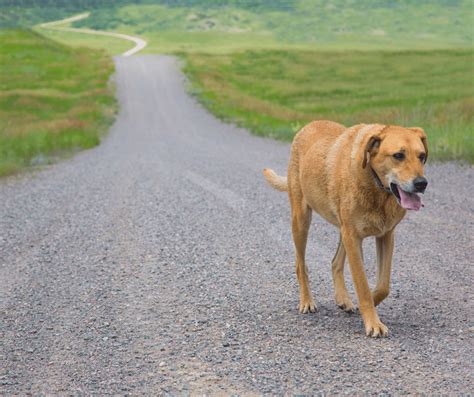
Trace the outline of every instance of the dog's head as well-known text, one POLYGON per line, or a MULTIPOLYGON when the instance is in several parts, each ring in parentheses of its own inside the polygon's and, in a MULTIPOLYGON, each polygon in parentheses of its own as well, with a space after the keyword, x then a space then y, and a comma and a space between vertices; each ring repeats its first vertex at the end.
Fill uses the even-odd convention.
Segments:
POLYGON ((375 174, 373 178, 378 178, 384 188, 392 193, 401 207, 412 210, 418 210, 423 206, 418 193, 424 193, 428 183, 424 175, 424 168, 428 155, 427 137, 424 131, 419 127, 405 128, 398 126, 386 126, 374 130, 365 138, 362 160, 362 168, 370 166, 375 174))

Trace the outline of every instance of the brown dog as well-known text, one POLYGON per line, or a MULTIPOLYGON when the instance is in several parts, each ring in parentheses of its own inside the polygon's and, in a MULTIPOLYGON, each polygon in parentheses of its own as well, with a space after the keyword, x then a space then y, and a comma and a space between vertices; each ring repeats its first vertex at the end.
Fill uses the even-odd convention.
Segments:
POLYGON ((388 328, 380 321, 375 307, 388 296, 394 240, 394 229, 404 216, 407 209, 418 210, 423 206, 417 193, 423 193, 427 185, 423 167, 428 155, 426 135, 422 129, 374 124, 368 125, 361 124, 348 128, 332 121, 314 121, 303 128, 295 137, 292 144, 287 178, 278 175, 271 169, 264 169, 264 175, 271 186, 280 191, 288 191, 292 216, 292 231, 296 254, 296 272, 300 287, 300 300, 299 309, 301 313, 314 312, 316 308, 309 286, 305 254, 306 243, 313 210, 340 229, 339 246, 332 262, 332 270, 336 302, 344 311, 353 312, 355 308, 346 288, 343 274, 345 258, 347 254, 361 313, 367 335, 375 337, 388 335, 388 328), (378 262, 376 286, 371 293, 364 270, 362 247, 363 238, 375 235, 378 262))

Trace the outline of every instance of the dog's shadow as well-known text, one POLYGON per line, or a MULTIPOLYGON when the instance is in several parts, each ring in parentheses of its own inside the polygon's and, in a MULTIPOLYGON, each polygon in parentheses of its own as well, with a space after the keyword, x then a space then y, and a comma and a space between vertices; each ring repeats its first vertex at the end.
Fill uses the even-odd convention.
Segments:
MULTIPOLYGON (((389 336, 391 340, 395 339, 417 341, 421 342, 427 339, 431 339, 436 335, 445 335, 449 325, 449 316, 443 311, 438 310, 430 301, 399 301, 395 306, 392 299, 378 307, 378 312, 381 319, 389 329, 389 336)), ((284 301, 289 322, 300 329, 323 334, 331 338, 345 337, 349 335, 366 338, 364 331, 364 325, 358 309, 351 313, 344 312, 332 301, 326 300, 318 301, 318 310, 314 313, 301 314, 296 307, 288 308, 289 302, 284 301)))

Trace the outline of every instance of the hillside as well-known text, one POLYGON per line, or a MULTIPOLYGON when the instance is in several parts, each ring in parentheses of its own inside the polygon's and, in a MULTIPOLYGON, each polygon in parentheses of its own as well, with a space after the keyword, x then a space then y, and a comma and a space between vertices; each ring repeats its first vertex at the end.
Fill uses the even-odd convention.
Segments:
POLYGON ((419 1, 399 0, 302 0, 278 1, 220 0, 215 1, 203 0, 121 0, 117 1, 107 0, 92 1, 88 0, 23 0, 20 8, 15 1, 0 0, 0 26, 19 24, 31 25, 48 20, 59 19, 77 12, 92 11, 91 18, 75 23, 75 26, 135 33, 158 42, 158 33, 166 35, 151 51, 165 49, 170 51, 192 47, 192 36, 204 42, 224 40, 227 46, 232 40, 250 42, 255 46, 261 40, 264 46, 276 46, 284 44, 331 48, 439 48, 472 46, 474 18, 471 0, 423 0, 419 1), (173 47, 168 43, 177 43, 173 47))
POLYGON ((239 36, 252 35, 254 40, 273 41, 277 44, 305 44, 313 47, 404 48, 435 48, 472 46, 473 11, 471 1, 462 0, 412 1, 379 0, 371 1, 365 0, 353 1, 335 0, 325 1, 321 0, 279 1, 218 1, 188 0, 175 2, 169 1, 146 2, 154 4, 134 4, 104 8, 95 10, 87 20, 80 21, 76 25, 100 29, 132 32, 149 37, 153 37, 162 32, 178 32, 186 35, 190 33, 205 33, 217 38, 213 33, 220 35, 230 35, 241 41, 239 36))

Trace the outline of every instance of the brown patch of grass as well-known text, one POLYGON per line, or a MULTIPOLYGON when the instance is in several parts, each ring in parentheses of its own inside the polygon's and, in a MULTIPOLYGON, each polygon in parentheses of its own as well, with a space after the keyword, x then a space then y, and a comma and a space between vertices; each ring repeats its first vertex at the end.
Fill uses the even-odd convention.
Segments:
POLYGON ((230 106, 237 106, 245 111, 265 114, 272 117, 277 117, 282 120, 291 121, 300 120, 305 117, 303 114, 282 106, 275 105, 275 104, 235 90, 232 85, 222 80, 219 75, 213 73, 206 74, 201 77, 204 85, 214 92, 220 93, 217 99, 224 98, 228 102, 230 106))
POLYGON ((22 123, 13 121, 4 128, 2 135, 6 137, 21 137, 36 132, 46 132, 52 134, 59 134, 67 130, 83 130, 87 128, 89 124, 87 121, 70 118, 66 119, 52 120, 45 121, 35 120, 31 120, 25 124, 24 119, 22 123))
POLYGON ((66 98, 70 98, 78 95, 66 92, 53 89, 42 88, 40 89, 17 89, 0 91, 0 97, 20 96, 37 97, 49 97, 66 98))

